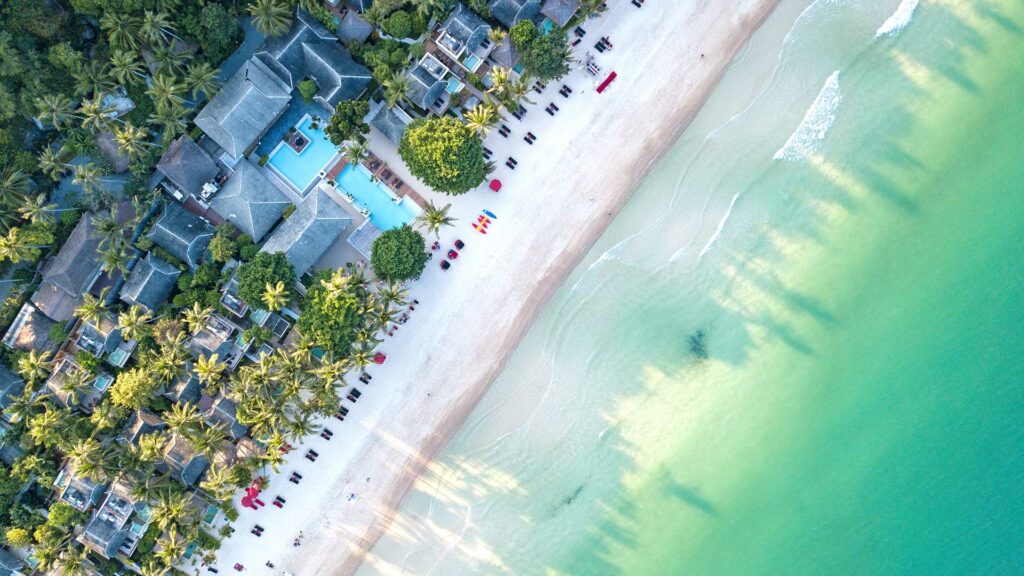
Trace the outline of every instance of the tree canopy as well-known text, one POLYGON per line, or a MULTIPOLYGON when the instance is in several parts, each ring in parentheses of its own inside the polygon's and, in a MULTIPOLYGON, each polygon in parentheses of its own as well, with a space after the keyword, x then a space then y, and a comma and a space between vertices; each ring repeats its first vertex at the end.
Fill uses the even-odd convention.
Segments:
POLYGON ((110 390, 111 398, 115 405, 135 410, 145 406, 161 385, 160 381, 141 366, 120 372, 110 390))
POLYGON ((522 20, 513 26, 510 31, 510 37, 521 58, 522 63, 530 74, 543 81, 561 78, 570 72, 569 65, 571 58, 566 32, 561 29, 556 29, 544 34, 540 32, 531 20, 522 20))
POLYGON ((400 281, 418 277, 424 270, 428 258, 424 237, 418 232, 407 225, 402 227, 384 232, 373 243, 371 251, 371 264, 376 275, 380 278, 390 281, 400 281))
POLYGON ((239 296, 250 306, 263 307, 262 298, 267 284, 275 285, 280 281, 286 288, 287 297, 291 297, 296 278, 294 270, 283 252, 270 253, 266 252, 259 252, 253 259, 239 266, 237 274, 239 296))
POLYGON ((414 175, 435 190, 450 194, 462 194, 480 185, 487 176, 488 166, 484 158, 482 140, 475 132, 453 117, 433 118, 419 119, 409 125, 399 144, 399 153, 414 175))
POLYGON ((300 332, 313 343, 336 355, 343 355, 347 353, 356 336, 361 320, 359 312, 359 300, 351 286, 340 282, 330 282, 332 276, 340 276, 342 272, 321 271, 315 276, 310 289, 307 293, 297 325, 300 332))
POLYGON ((337 147, 347 141, 361 139, 369 130, 369 126, 362 120, 369 112, 369 102, 362 101, 343 100, 337 104, 334 113, 330 118, 324 131, 330 139, 337 147))

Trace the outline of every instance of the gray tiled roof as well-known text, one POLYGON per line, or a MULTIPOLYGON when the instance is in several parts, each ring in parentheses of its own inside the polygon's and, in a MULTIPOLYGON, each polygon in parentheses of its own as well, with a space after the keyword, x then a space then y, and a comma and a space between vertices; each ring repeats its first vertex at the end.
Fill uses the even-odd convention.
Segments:
POLYGON ((248 427, 238 422, 236 413, 238 408, 235 403, 225 397, 221 396, 212 405, 206 416, 209 421, 213 423, 222 425, 234 440, 238 440, 245 436, 248 431, 248 427))
POLYGON ((177 203, 169 203, 165 208, 162 217, 155 223, 147 236, 156 244, 163 248, 193 269, 197 267, 212 237, 214 231, 211 225, 200 217, 193 214, 177 203))
POLYGON ((18 576, 22 574, 27 574, 33 570, 27 567, 21 560, 3 548, 0 548, 0 576, 18 576))
POLYGON ((129 443, 136 443, 141 435, 148 434, 166 428, 166 424, 156 415, 144 409, 133 413, 129 423, 119 436, 129 443))
POLYGON ((448 34, 466 46, 466 52, 472 52, 487 36, 490 26, 474 12, 459 2, 442 27, 448 34))
POLYGON ((255 143, 286 108, 291 100, 291 86, 285 83, 259 59, 251 58, 226 82, 218 93, 196 116, 195 123, 226 152, 236 158, 240 157, 255 143))
POLYGON ((171 474, 186 485, 193 485, 199 478, 209 465, 208 458, 195 450, 193 446, 185 439, 175 434, 165 448, 164 453, 164 461, 167 465, 171 474))
POLYGON ((372 7, 374 0, 349 0, 349 3, 354 7, 361 12, 365 12, 367 10, 372 7))
POLYGON ((577 11, 579 7, 579 0, 545 0, 541 12, 545 16, 561 27, 565 26, 577 11))
POLYGON ((291 202, 272 181, 267 178, 258 166, 247 159, 237 165, 234 173, 230 176, 210 203, 211 208, 257 242, 277 223, 283 212, 291 202))
POLYGON ((511 68, 515 66, 518 60, 518 55, 510 38, 506 37, 496 44, 495 48, 490 54, 490 58, 500 66, 507 68, 511 68))
POLYGON ((260 60, 285 83, 294 89, 307 75, 315 80, 319 88, 316 100, 332 111, 339 101, 357 98, 370 82, 371 74, 368 69, 355 62, 340 43, 337 37, 301 8, 297 13, 292 29, 287 35, 269 39, 254 57, 260 60))
POLYGON ((51 349, 60 343, 50 342, 49 331, 56 323, 45 315, 30 303, 24 303, 14 321, 9 328, 3 339, 4 344, 11 348, 23 351, 34 350, 38 352, 51 349))
POLYGON ((283 252, 295 270, 296 274, 301 275, 312 267, 335 241, 351 220, 346 211, 318 187, 308 194, 292 215, 276 229, 260 250, 266 252, 283 252))
POLYGON ((434 101, 445 92, 445 81, 438 79, 429 72, 422 64, 418 64, 411 69, 407 75, 409 78, 409 90, 407 94, 408 99, 422 109, 429 110, 434 101))
POLYGON ((177 279, 181 273, 177 268, 165 260, 150 253, 143 259, 138 261, 121 290, 120 299, 129 304, 136 304, 150 311, 154 311, 167 301, 168 297, 174 289, 177 279))
POLYGON ((396 145, 398 145, 407 127, 407 123, 394 110, 383 106, 371 121, 371 125, 381 131, 387 139, 396 145))
POLYGON ((507 27, 511 27, 518 22, 525 19, 533 19, 540 11, 540 0, 490 0, 488 6, 492 16, 507 27))
POLYGON ((170 144, 157 165, 157 169, 176 186, 187 194, 199 195, 204 184, 216 177, 218 170, 215 164, 208 154, 187 135, 180 137, 170 144))
MULTIPOLYGON (((12 399, 21 394, 24 388, 24 381, 19 375, 12 371, 4 365, 0 364, 0 412, 9 406, 12 399)), ((0 418, 3 418, 4 414, 0 413, 0 418)))
POLYGON ((80 295, 86 292, 99 267, 99 256, 97 252, 101 240, 94 229, 94 216, 90 213, 85 213, 81 218, 56 256, 47 263, 42 272, 43 280, 73 295, 80 295))
POLYGON ((363 42, 369 37, 373 30, 373 26, 353 11, 348 11, 344 17, 338 27, 338 36, 345 42, 363 42))

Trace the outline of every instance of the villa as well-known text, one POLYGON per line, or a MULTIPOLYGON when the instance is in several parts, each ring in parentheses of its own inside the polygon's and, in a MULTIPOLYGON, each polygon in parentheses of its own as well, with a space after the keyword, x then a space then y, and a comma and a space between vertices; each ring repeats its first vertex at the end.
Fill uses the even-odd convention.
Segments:
POLYGON ((248 427, 238 422, 236 413, 237 407, 235 403, 221 394, 214 398, 203 394, 197 403, 197 407, 209 424, 222 427, 229 435, 233 441, 238 441, 247 435, 248 427))
POLYGON ((137 305, 148 312, 154 312, 165 303, 174 289, 181 271, 165 260, 150 253, 137 262, 121 290, 120 299, 130 305, 137 305))
POLYGON ((198 266, 214 233, 213 227, 205 220, 193 214, 177 203, 168 203, 161 217, 152 227, 147 237, 193 270, 198 266))
POLYGON ((129 485, 122 481, 115 481, 111 486, 104 501, 94 513, 78 539, 83 544, 109 560, 120 554, 128 558, 133 554, 149 523, 147 516, 148 510, 146 505, 131 498, 129 485), (129 524, 130 518, 135 520, 129 524))
POLYGON ((181 136, 170 144, 157 165, 157 170, 166 180, 161 184, 176 200, 183 201, 189 197, 205 197, 214 186, 214 182, 220 172, 212 157, 188 136, 181 136))
POLYGON ((126 341, 121 338, 121 331, 112 315, 106 314, 100 317, 98 323, 88 322, 81 322, 72 333, 66 346, 64 352, 69 354, 84 351, 99 359, 105 359, 111 365, 119 368, 125 365, 136 345, 134 341, 126 341))
POLYGON ((3 343, 9 348, 25 352, 33 350, 39 352, 51 350, 60 343, 51 342, 49 335, 50 329, 57 323, 45 315, 30 303, 25 302, 3 338, 3 343))
POLYGON ((488 7, 492 16, 506 27, 511 28, 517 23, 523 20, 532 20, 540 13, 541 5, 540 0, 489 0, 488 7))
POLYGON ((166 468, 167 473, 187 486, 193 485, 198 481, 209 465, 209 459, 194 448, 189 441, 177 434, 172 434, 170 440, 165 447, 163 455, 164 456, 162 468, 166 468))
POLYGON ((455 8, 447 20, 441 25, 435 38, 435 43, 440 50, 469 72, 477 72, 495 46, 487 37, 491 27, 475 13, 460 2, 455 8))
POLYGON ((94 215, 85 212, 60 250, 46 265, 42 271, 42 282, 32 299, 36 307, 48 317, 59 322, 71 319, 75 308, 79 305, 82 295, 89 292, 101 273, 98 250, 101 240, 94 228, 94 215))
POLYGON ((427 53, 406 73, 409 80, 409 90, 407 94, 409 101, 419 108, 440 115, 446 111, 450 102, 450 95, 447 89, 448 83, 445 79, 449 76, 450 69, 431 53, 427 53))
POLYGON ((195 358, 201 357, 208 358, 214 354, 232 370, 238 365, 244 354, 243 346, 232 336, 237 332, 237 327, 226 319, 215 314, 208 318, 204 327, 191 337, 188 342, 188 347, 195 358))
POLYGON ((314 98, 329 116, 338 102, 358 97, 369 84, 371 77, 369 70, 355 62, 333 34, 306 12, 299 9, 290 33, 268 40, 225 84, 220 91, 196 116, 195 122, 226 154, 225 163, 231 165, 252 151, 260 139, 285 111, 292 100, 292 93, 304 79, 312 79, 319 88, 314 98))
POLYGON ((55 488, 59 491, 59 499, 81 512, 86 512, 98 503, 106 488, 107 484, 88 479, 78 474, 73 463, 69 463, 59 472, 54 484, 55 488))
POLYGON ((285 210, 292 202, 267 176, 264 171, 248 159, 243 159, 235 168, 234 172, 226 181, 210 202, 210 207, 216 212, 255 241, 259 242, 281 218, 285 210))
POLYGON ((165 387, 162 395, 169 400, 176 402, 195 402, 200 397, 201 385, 198 378, 194 373, 192 369, 192 362, 186 361, 183 371, 178 373, 174 379, 168 384, 165 387))
POLYGON ((379 130, 393 145, 398 146, 403 135, 406 129, 413 119, 404 110, 399 107, 388 108, 383 103, 379 103, 371 113, 370 125, 379 130))
POLYGON ((83 387, 77 390, 68 389, 66 381, 74 372, 85 372, 72 357, 67 356, 57 361, 56 366, 46 382, 46 387, 52 399, 59 405, 66 408, 78 407, 88 414, 114 381, 114 377, 102 371, 96 375, 88 374, 83 387))
POLYGON ((141 409, 132 413, 130 422, 122 431, 117 440, 124 445, 136 444, 141 436, 162 430, 166 428, 166 424, 156 415, 144 409, 141 409))
POLYGON ((3 411, 11 405, 11 401, 22 393, 24 389, 24 379, 4 365, 0 365, 0 421, 5 421, 7 417, 3 411))
POLYGON ((26 566, 24 562, 5 549, 0 548, 0 576, 26 576, 34 570, 26 566))
POLYGON ((579 9, 580 4, 579 0, 546 0, 539 12, 560 28, 562 28, 566 26, 579 9))

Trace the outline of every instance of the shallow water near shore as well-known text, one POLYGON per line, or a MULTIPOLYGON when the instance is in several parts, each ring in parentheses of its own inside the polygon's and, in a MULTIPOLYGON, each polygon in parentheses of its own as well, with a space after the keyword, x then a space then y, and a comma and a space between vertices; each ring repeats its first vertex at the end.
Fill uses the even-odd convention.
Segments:
POLYGON ((651 175, 534 325, 481 405, 410 495, 395 523, 361 569, 364 574, 1024 574, 1024 453, 1024 116, 1024 4, 1018 0, 784 1, 736 62, 701 114, 651 175))

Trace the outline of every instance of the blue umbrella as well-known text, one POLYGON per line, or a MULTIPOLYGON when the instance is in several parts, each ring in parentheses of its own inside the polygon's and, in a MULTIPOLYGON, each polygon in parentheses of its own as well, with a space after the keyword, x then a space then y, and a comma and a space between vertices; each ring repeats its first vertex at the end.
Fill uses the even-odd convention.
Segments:
POLYGON ((491 212, 487 210, 483 210, 483 213, 493 219, 497 219, 496 215, 495 215, 491 212))

